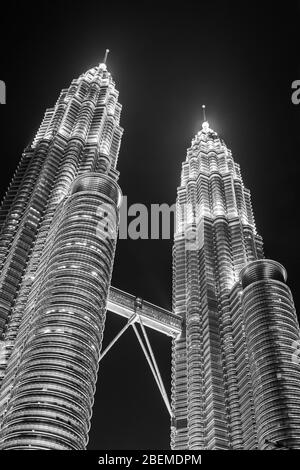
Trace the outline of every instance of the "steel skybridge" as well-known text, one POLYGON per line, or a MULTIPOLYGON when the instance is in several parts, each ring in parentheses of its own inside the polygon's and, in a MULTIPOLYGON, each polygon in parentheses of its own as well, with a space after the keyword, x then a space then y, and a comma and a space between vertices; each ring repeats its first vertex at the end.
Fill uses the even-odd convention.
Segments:
POLYGON ((182 330, 182 320, 179 316, 175 315, 169 311, 155 305, 140 298, 134 296, 114 287, 110 287, 107 305, 107 310, 129 319, 126 324, 109 344, 100 356, 100 361, 129 327, 132 326, 151 370, 157 385, 171 418, 173 418, 173 413, 171 407, 151 345, 145 327, 148 327, 173 338, 178 338, 182 330), (140 325, 140 332, 137 327, 136 323, 140 325))

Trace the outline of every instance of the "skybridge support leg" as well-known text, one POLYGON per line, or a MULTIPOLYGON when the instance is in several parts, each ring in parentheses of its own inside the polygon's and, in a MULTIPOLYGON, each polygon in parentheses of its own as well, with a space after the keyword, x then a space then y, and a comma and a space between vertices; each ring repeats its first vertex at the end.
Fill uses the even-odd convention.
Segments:
MULTIPOLYGON (((143 324, 142 319, 143 318, 139 317, 141 328, 151 357, 156 373, 158 379, 160 384, 162 393, 168 403, 168 410, 172 410, 169 402, 168 396, 165 389, 161 375, 155 358, 154 353, 151 346, 146 330, 143 324)), ((171 413, 171 417, 172 415, 172 411, 171 413)))
POLYGON ((151 370, 158 387, 171 418, 173 417, 173 414, 164 388, 161 383, 159 378, 156 372, 155 366, 153 366, 153 364, 141 337, 135 324, 133 322, 132 326, 139 342, 146 358, 151 370))
POLYGON ((130 326, 132 326, 135 333, 148 363, 152 373, 170 416, 173 417, 173 415, 169 400, 165 389, 159 369, 151 346, 147 333, 141 318, 137 311, 128 319, 128 321, 120 331, 104 350, 100 356, 100 362, 112 347, 130 326), (136 321, 140 321, 142 333, 146 344, 146 346, 135 324, 136 321))
POLYGON ((125 325, 115 337, 109 344, 102 353, 101 352, 99 363, 111 348, 123 334, 128 328, 129 326, 133 324, 137 317, 136 313, 134 313, 128 320, 128 321, 125 325))

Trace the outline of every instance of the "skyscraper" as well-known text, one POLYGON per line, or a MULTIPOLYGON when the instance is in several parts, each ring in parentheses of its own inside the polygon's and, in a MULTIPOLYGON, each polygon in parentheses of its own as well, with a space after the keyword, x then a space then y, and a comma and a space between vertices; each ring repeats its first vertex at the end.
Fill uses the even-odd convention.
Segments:
POLYGON ((102 207, 105 207, 105 217, 117 226, 121 195, 116 167, 122 132, 119 124, 121 108, 114 82, 106 66, 106 55, 104 61, 97 67, 91 69, 73 81, 68 89, 63 89, 55 106, 47 110, 41 125, 31 145, 26 148, 1 206, 0 275, 0 449, 84 449, 87 443, 106 309, 107 297, 112 271, 115 247, 115 237, 107 237, 102 207))
POLYGON ((244 186, 238 164, 234 162, 230 151, 205 120, 200 131, 193 140, 182 169, 181 185, 178 189, 176 226, 173 259, 173 313, 167 311, 117 289, 112 289, 109 303, 108 296, 113 266, 121 198, 116 167, 123 129, 119 125, 121 108, 114 82, 106 66, 106 55, 103 62, 72 81, 70 87, 62 91, 54 108, 48 109, 33 142, 24 152, 0 210, 0 449, 40 449, 77 450, 86 448, 96 384, 107 304, 116 313, 128 318, 128 322, 105 350, 103 356, 129 326, 133 327, 171 418, 171 445, 173 449, 239 449, 300 448, 300 332, 291 292, 286 283, 286 270, 277 262, 264 258, 262 240, 256 230, 249 191, 244 186), (172 408, 169 402, 144 325, 173 337, 172 368, 172 408), (140 322, 145 344, 135 325, 140 322))
POLYGON ((239 165, 234 161, 230 150, 210 127, 204 116, 202 127, 193 140, 182 167, 181 182, 177 194, 177 218, 173 251, 173 312, 183 318, 185 326, 180 338, 173 341, 172 376, 172 405, 174 413, 171 432, 171 445, 173 449, 245 449, 300 448, 300 332, 292 295, 286 283, 286 271, 279 263, 264 258, 262 240, 256 230, 249 190, 244 186, 239 165))

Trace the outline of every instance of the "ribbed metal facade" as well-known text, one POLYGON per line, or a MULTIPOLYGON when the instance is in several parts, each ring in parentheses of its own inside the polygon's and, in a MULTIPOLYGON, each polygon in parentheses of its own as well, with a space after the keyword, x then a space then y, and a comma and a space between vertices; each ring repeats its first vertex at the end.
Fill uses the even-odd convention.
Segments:
POLYGON ((122 133, 119 123, 121 109, 114 83, 104 63, 72 81, 70 87, 62 91, 54 108, 47 110, 40 128, 31 146, 26 149, 1 207, 0 261, 1 265, 0 282, 0 449, 84 449, 87 445, 104 324, 115 250, 121 194, 116 166, 122 133), (104 220, 109 221, 114 233, 108 232, 104 220))
POLYGON ((181 182, 177 196, 177 217, 173 255, 173 311, 183 318, 185 327, 180 339, 173 341, 172 378, 172 404, 174 415, 171 431, 171 448, 176 449, 261 449, 270 448, 269 440, 276 445, 283 442, 294 448, 300 448, 299 432, 300 392, 300 367, 293 359, 296 341, 300 339, 299 327, 291 294, 285 283, 285 276, 281 274, 283 269, 278 263, 263 259, 262 239, 257 233, 253 215, 249 190, 244 187, 239 166, 233 159, 230 150, 205 121, 201 130, 193 140, 182 168, 181 182), (271 406, 265 396, 267 388, 274 399, 271 406), (273 375, 281 377, 277 382, 268 378, 273 375), (257 366, 257 361, 266 361, 262 367, 257 366))
POLYGON ((241 279, 243 287, 242 302, 246 343, 250 360, 250 370, 253 387, 253 395, 255 416, 257 425, 257 434, 259 449, 266 449, 271 448, 269 442, 276 442, 287 448, 300 448, 300 410, 299 375, 300 353, 298 357, 300 342, 298 322, 290 290, 286 284, 286 271, 280 264, 270 260, 260 260, 249 264, 241 271, 241 279))

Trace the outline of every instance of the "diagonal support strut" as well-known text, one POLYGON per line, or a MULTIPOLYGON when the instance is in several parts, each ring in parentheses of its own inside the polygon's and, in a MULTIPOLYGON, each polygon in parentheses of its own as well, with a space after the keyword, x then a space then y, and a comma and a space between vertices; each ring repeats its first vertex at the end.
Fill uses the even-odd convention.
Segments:
MULTIPOLYGON (((153 364, 156 372, 157 377, 161 386, 161 391, 165 398, 168 403, 168 410, 171 410, 171 408, 166 390, 165 389, 161 375, 153 352, 149 339, 141 317, 139 315, 139 319, 143 335, 145 339, 152 361, 153 364)), ((171 415, 172 417, 172 412, 169 411, 171 415)))
POLYGON ((128 328, 128 327, 136 321, 137 314, 135 312, 128 320, 128 321, 125 325, 115 337, 109 344, 103 352, 101 353, 99 361, 101 361, 103 358, 111 348, 123 334, 128 328))
POLYGON ((134 314, 129 318, 127 322, 124 326, 109 344, 101 354, 99 361, 100 362, 118 340, 131 325, 135 333, 145 356, 157 385, 171 418, 173 417, 173 413, 170 404, 163 382, 148 336, 141 317, 138 312, 137 307, 134 314), (135 324, 136 320, 140 322, 142 332, 146 345, 146 347, 139 332, 135 324))
POLYGON ((139 342, 146 358, 153 375, 163 399, 171 418, 173 417, 173 415, 171 407, 167 396, 164 388, 161 384, 161 383, 152 362, 150 357, 144 344, 141 337, 135 324, 133 322, 132 326, 139 342))

